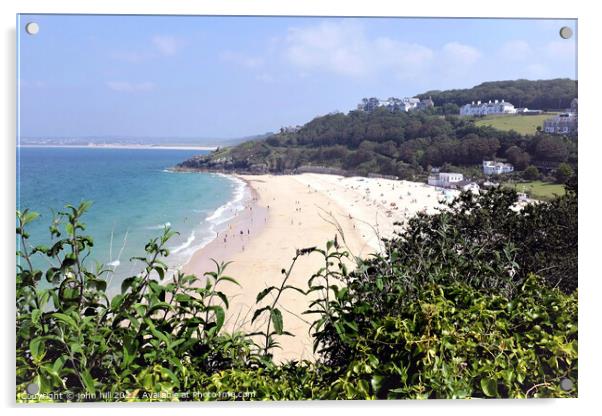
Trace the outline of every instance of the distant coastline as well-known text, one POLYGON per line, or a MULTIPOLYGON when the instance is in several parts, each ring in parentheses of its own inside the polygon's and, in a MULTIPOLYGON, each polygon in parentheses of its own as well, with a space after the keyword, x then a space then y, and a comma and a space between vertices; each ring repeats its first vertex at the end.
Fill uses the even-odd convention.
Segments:
POLYGON ((128 144, 120 145, 122 144, 90 145, 54 145, 32 144, 28 144, 26 145, 17 145, 17 147, 30 148, 76 148, 99 149, 127 149, 134 150, 138 149, 142 150, 146 149, 163 150, 195 150, 212 151, 218 148, 218 146, 207 146, 181 145, 142 145, 128 144))

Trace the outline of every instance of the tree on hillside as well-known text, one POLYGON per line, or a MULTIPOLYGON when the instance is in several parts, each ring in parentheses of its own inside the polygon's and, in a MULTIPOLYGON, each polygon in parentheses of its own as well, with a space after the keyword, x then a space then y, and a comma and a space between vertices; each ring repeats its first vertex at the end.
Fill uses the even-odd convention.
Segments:
POLYGON ((541 136, 536 139, 534 149, 535 157, 539 160, 557 162, 563 162, 567 160, 568 154, 568 148, 561 137, 553 136, 549 136, 541 136))
POLYGON ((509 163, 513 165, 515 169, 520 171, 526 169, 530 162, 530 158, 529 154, 519 147, 517 146, 511 146, 505 153, 509 163))
POLYGON ((450 103, 460 106, 478 100, 485 101, 489 100, 502 99, 512 103, 517 107, 527 107, 537 109, 561 109, 569 107, 571 100, 577 96, 577 81, 565 79, 539 80, 535 81, 520 79, 522 80, 485 82, 469 89, 460 89, 441 91, 428 91, 422 94, 418 94, 417 97, 423 99, 431 96, 438 106, 450 103))
POLYGON ((463 164, 476 164, 481 163, 483 159, 488 159, 494 157, 500 146, 498 139, 494 138, 482 138, 475 134, 470 134, 462 138, 457 158, 457 162, 463 164))
POLYGON ((566 163, 561 163, 558 167, 555 172, 555 176, 558 183, 563 184, 565 184, 574 174, 574 172, 570 165, 566 163))
POLYGON ((535 180, 539 178, 540 174, 539 170, 536 166, 530 165, 524 170, 523 174, 523 178, 527 180, 535 180))

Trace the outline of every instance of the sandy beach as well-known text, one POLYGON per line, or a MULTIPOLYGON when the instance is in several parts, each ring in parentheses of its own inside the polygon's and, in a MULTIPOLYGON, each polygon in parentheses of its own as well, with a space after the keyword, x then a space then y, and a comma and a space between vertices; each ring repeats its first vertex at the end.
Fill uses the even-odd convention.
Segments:
MULTIPOLYGON (((212 242, 196 252, 183 268, 185 272, 200 275, 215 268, 210 258, 220 261, 232 261, 225 272, 239 281, 241 288, 225 282, 221 289, 231 298, 226 325, 227 330, 243 329, 247 331, 260 329, 265 321, 250 323, 257 294, 266 287, 280 285, 283 277, 281 270, 289 266, 297 249, 314 246, 325 248, 326 242, 338 233, 332 222, 338 223, 344 235, 344 240, 351 253, 364 258, 380 249, 380 237, 391 237, 395 228, 393 222, 403 222, 419 211, 434 212, 443 196, 442 190, 420 183, 374 178, 345 177, 319 174, 279 175, 238 176, 247 182, 251 191, 244 208, 212 242)), ((295 291, 284 292, 278 303, 283 314, 285 330, 293 333, 295 337, 281 336, 278 340, 283 348, 274 351, 275 360, 312 359, 312 340, 308 331, 313 315, 301 315, 308 307, 308 299, 295 291)), ((323 261, 318 253, 299 258, 287 284, 303 288, 307 287, 307 281, 322 265, 323 261)), ((263 303, 271 301, 269 295, 263 303)))

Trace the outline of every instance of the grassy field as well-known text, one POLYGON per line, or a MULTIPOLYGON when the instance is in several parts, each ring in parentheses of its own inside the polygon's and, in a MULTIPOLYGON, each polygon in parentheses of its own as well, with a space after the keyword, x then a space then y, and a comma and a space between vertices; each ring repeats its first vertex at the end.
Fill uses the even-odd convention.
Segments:
POLYGON ((543 121, 555 115, 557 113, 545 113, 547 114, 529 116, 521 115, 498 115, 486 116, 475 121, 475 125, 480 126, 485 126, 487 125, 497 129, 505 131, 514 130, 522 134, 534 134, 538 126, 543 127, 543 121))
POLYGON ((515 189, 519 192, 523 192, 533 199, 544 200, 550 200, 556 195, 564 195, 565 190, 563 185, 540 181, 531 181, 533 182, 520 183, 508 182, 503 184, 504 186, 515 189))

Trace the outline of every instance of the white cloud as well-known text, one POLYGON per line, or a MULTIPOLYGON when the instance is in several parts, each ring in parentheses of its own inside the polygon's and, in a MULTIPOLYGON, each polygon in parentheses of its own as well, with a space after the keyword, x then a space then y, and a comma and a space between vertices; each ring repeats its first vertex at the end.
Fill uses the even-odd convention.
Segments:
POLYGON ((457 42, 449 42, 444 45, 442 49, 443 58, 450 64, 459 64, 464 66, 468 66, 473 64, 477 62, 481 56, 481 53, 475 48, 471 46, 457 42))
POLYGON ((421 68, 432 60, 433 56, 432 50, 422 45, 397 41, 386 37, 372 39, 367 36, 362 26, 358 21, 346 20, 339 22, 323 22, 317 25, 290 28, 284 43, 284 50, 283 55, 288 62, 302 71, 325 71, 347 76, 356 77, 367 76, 379 71, 388 70, 401 77, 411 77, 417 75, 421 68))
POLYGON ((544 51, 548 57, 553 59, 564 58, 575 58, 575 42, 572 40, 560 40, 550 42, 544 46, 544 51))
POLYGON ((502 45, 499 51, 499 56, 503 59, 510 61, 522 61, 530 58, 534 54, 530 46, 526 41, 522 40, 513 40, 507 42, 502 45))
POLYGON ((229 51, 225 51, 219 54, 219 58, 224 61, 232 63, 246 68, 253 69, 261 67, 263 64, 263 59, 258 57, 248 56, 244 54, 237 52, 229 51))
POLYGON ((156 49, 161 55, 168 56, 175 55, 180 48, 181 43, 176 37, 167 35, 157 35, 152 37, 151 41, 156 49))
POLYGON ((143 92, 150 91, 155 89, 155 84, 151 82, 145 82, 135 83, 124 81, 107 81, 106 86, 110 89, 119 92, 143 92))

